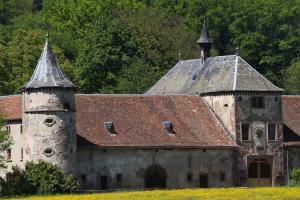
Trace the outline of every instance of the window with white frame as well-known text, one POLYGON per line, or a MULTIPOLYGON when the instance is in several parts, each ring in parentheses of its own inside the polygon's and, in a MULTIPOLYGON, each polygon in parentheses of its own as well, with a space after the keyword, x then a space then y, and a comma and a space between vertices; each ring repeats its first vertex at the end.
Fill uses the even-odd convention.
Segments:
POLYGON ((250 123, 241 123, 241 140, 244 141, 249 141, 250 139, 250 123))
POLYGON ((276 141, 277 135, 277 127, 276 123, 268 123, 267 130, 268 136, 268 140, 271 141, 276 141))

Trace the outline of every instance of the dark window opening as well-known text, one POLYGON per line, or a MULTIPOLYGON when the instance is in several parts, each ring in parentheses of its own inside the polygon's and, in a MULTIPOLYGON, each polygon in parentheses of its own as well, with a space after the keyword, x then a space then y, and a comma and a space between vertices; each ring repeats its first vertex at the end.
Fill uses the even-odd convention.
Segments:
POLYGON ((263 108, 264 106, 264 98, 262 97, 252 97, 252 107, 255 108, 263 108))
POLYGON ((271 176, 271 168, 267 161, 263 159, 258 159, 260 160, 255 160, 249 165, 248 172, 248 177, 251 178, 270 178, 271 176))
POLYGON ((188 173, 187 176, 187 181, 190 182, 192 181, 192 173, 188 173))
POLYGON ((274 100, 277 101, 278 101, 278 97, 275 97, 274 100))
POLYGON ((202 149, 203 152, 206 152, 206 149, 202 149))
POLYGON ((226 176, 224 172, 221 172, 220 175, 220 179, 221 181, 225 181, 226 180, 226 176))
POLYGON ((70 104, 69 103, 65 103, 64 105, 64 109, 69 110, 70 110, 70 104))
POLYGON ((45 123, 49 124, 53 123, 53 118, 47 118, 45 121, 45 123))
POLYGON ((23 148, 21 148, 21 158, 19 159, 23 160, 23 148))
POLYGON ((108 177, 106 176, 101 176, 100 178, 101 188, 100 186, 101 190, 107 190, 108 188, 108 177))
POLYGON ((208 175, 206 174, 202 174, 199 176, 200 186, 199 184, 200 188, 208 188, 208 175))
POLYGON ((85 184, 86 182, 86 176, 87 175, 84 174, 80 175, 80 177, 82 184, 85 184))
POLYGON ((268 126, 268 140, 273 141, 277 140, 276 139, 276 124, 274 123, 269 123, 268 126))
POLYGON ((117 174, 116 177, 116 181, 119 183, 123 182, 122 181, 122 174, 117 174))
POLYGON ((224 104, 224 107, 228 107, 228 104, 224 104))
POLYGON ((265 162, 261 162, 260 165, 260 178, 270 178, 271 176, 270 170, 270 166, 266 163, 265 162))
POLYGON ((242 96, 239 96, 238 99, 238 101, 242 101, 242 96))
POLYGON ((11 159, 11 149, 8 149, 7 152, 7 160, 10 161, 11 159))
POLYGON ((20 125, 20 131, 21 135, 23 132, 23 127, 24 126, 20 125))
POLYGON ((250 125, 249 123, 243 123, 241 124, 241 128, 242 140, 244 141, 248 141, 249 139, 250 125))

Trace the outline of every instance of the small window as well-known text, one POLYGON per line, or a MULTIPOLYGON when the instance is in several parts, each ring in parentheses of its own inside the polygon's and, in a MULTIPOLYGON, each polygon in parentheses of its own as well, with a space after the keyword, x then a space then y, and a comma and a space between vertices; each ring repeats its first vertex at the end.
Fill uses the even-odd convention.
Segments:
POLYGON ((278 97, 276 96, 274 99, 274 101, 278 102, 276 101, 278 101, 278 97))
POLYGON ((175 134, 173 127, 173 123, 170 121, 163 121, 162 123, 163 127, 166 131, 168 133, 172 135, 175 134))
POLYGON ((226 176, 224 172, 220 172, 220 181, 225 181, 226 180, 226 176))
POLYGON ((224 104, 224 107, 228 107, 228 104, 224 104))
POLYGON ((260 96, 261 97, 257 96, 256 97, 252 97, 252 107, 255 108, 263 108, 264 106, 264 98, 260 96))
POLYGON ((116 181, 119 183, 123 182, 122 181, 122 174, 116 174, 116 181))
POLYGON ((87 175, 84 174, 80 175, 80 178, 83 184, 87 183, 86 182, 86 176, 87 175))
POLYGON ((10 126, 6 126, 6 131, 9 136, 11 132, 11 127, 10 126))
POLYGON ((192 173, 187 173, 187 181, 190 182, 192 181, 193 177, 192 178, 192 173))
POLYGON ((241 131, 242 141, 249 141, 250 139, 249 135, 250 131, 250 124, 248 123, 242 123, 241 126, 241 131))
POLYGON ((10 161, 11 161, 11 157, 12 159, 11 154, 11 149, 8 149, 7 152, 7 160, 10 161))
POLYGON ((239 96, 238 99, 238 101, 242 101, 242 96, 239 96))
POLYGON ((22 162, 23 158, 23 148, 21 148, 21 153, 20 151, 21 155, 20 161, 21 160, 22 162))
POLYGON ((20 125, 20 131, 21 135, 23 132, 23 127, 24 126, 20 125))
POLYGON ((276 123, 268 123, 268 140, 271 141, 275 141, 276 139, 276 123))

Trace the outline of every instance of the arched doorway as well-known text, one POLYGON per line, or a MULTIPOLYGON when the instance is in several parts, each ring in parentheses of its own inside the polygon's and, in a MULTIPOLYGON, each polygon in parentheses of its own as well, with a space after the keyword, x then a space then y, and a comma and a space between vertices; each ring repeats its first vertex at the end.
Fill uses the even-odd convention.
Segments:
POLYGON ((167 175, 164 168, 159 165, 155 164, 150 166, 146 169, 144 177, 145 183, 145 188, 166 188, 166 181, 167 175))
POLYGON ((255 159, 249 164, 248 169, 248 185, 251 187, 259 187, 272 186, 272 169, 269 163, 264 159, 255 159))

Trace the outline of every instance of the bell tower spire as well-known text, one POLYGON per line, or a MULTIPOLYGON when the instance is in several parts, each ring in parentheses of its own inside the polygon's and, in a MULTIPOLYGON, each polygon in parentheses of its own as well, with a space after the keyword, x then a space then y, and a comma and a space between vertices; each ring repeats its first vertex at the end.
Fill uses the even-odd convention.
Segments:
POLYGON ((209 56, 210 58, 210 50, 213 43, 211 39, 209 37, 207 27, 205 19, 203 25, 201 32, 200 38, 198 39, 197 44, 199 45, 200 49, 200 53, 201 61, 204 62, 209 56))

